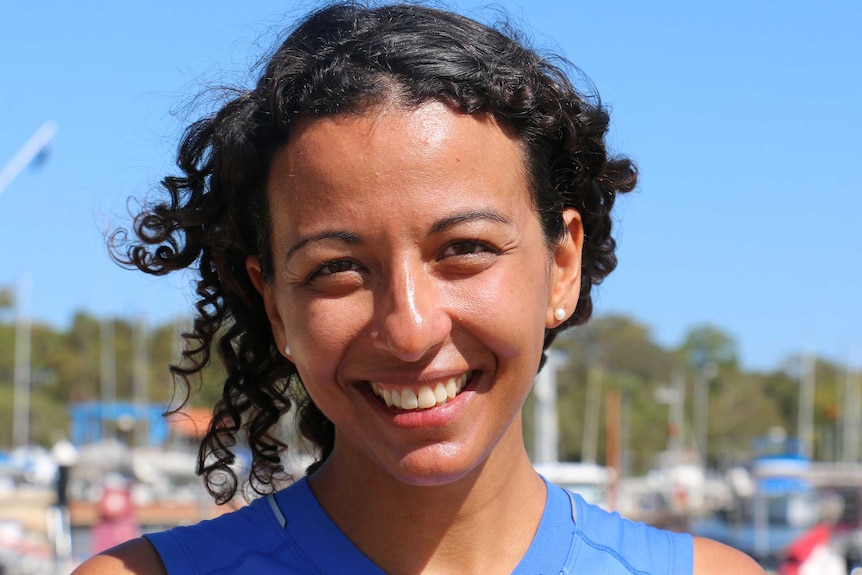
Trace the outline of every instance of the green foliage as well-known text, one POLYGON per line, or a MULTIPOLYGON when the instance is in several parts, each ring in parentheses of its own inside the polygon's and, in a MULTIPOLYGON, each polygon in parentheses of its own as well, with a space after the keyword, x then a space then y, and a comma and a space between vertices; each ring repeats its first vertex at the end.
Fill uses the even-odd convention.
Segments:
POLYGON ((12 291, 10 288, 0 288, 0 310, 11 309, 14 305, 14 299, 12 291))
POLYGON ((12 426, 13 418, 13 411, 14 393, 11 379, 7 381, 0 382, 0 422, 5 422, 5 425, 0 425, 0 446, 6 447, 11 446, 13 437, 13 430, 12 426))
POLYGON ((616 315, 594 317, 585 325, 565 333, 560 337, 557 347, 568 353, 572 364, 581 367, 594 364, 611 371, 635 374, 648 379, 660 379, 669 377, 675 360, 673 356, 653 341, 649 328, 628 317, 616 315))
POLYGON ((30 418, 30 442, 46 446, 50 446, 60 439, 68 437, 69 421, 69 415, 65 404, 56 401, 55 397, 42 390, 37 390, 31 393, 30 402, 31 411, 30 418))
MULTIPOLYGON (((68 328, 63 330, 35 322, 31 327, 30 402, 30 440, 49 447, 59 436, 68 436, 68 405, 75 402, 96 401, 113 397, 120 401, 141 401, 169 406, 180 403, 174 396, 174 381, 168 367, 179 360, 182 347, 180 334, 186 322, 171 322, 148 329, 142 323, 119 318, 101 319, 82 312, 75 314, 68 328)), ((13 314, 0 314, 0 423, 0 448, 11 447, 14 397, 16 328, 13 314)), ((208 365, 192 383, 191 405, 212 406, 220 394, 223 371, 219 365, 208 365)))
POLYGON ((584 455, 584 434, 595 438, 596 444, 587 448, 595 451, 598 462, 605 460, 605 444, 604 391, 608 389, 621 389, 623 402, 623 417, 627 423, 631 440, 628 446, 629 460, 634 471, 643 471, 649 467, 655 454, 663 448, 666 441, 667 408, 656 403, 653 399, 654 390, 669 380, 677 361, 674 353, 663 349, 653 340, 649 328, 628 317, 620 316, 595 317, 586 325, 564 334, 558 340, 556 347, 566 353, 570 360, 568 366, 558 374, 558 404, 560 412, 561 458, 565 460, 580 460, 584 455), (593 402, 587 401, 590 381, 599 388, 593 394, 593 402))
POLYGON ((0 323, 0 387, 13 382, 14 365, 15 331, 14 327, 11 323, 7 324, 0 323))
MULTIPOLYGON (((725 462, 729 463, 746 459, 749 455, 750 443, 753 438, 767 435, 770 429, 777 427, 787 429, 791 421, 781 416, 780 406, 771 398, 763 376, 743 373, 733 368, 723 368, 711 383, 710 387, 709 442, 709 461, 714 464, 725 462)), ((798 389, 797 382, 794 389, 798 389)))
MULTIPOLYGON (((577 461, 585 457, 584 446, 596 452, 598 462, 605 461, 605 397, 608 389, 619 389, 622 395, 624 461, 628 462, 627 472, 642 473, 651 467, 657 454, 668 447, 669 406, 661 401, 674 377, 685 378, 685 391, 683 443, 686 448, 695 448, 693 431, 695 385, 705 385, 708 394, 707 445, 708 463, 714 467, 749 458, 751 439, 768 434, 771 428, 780 427, 795 435, 799 387, 797 361, 769 373, 745 372, 738 367, 738 349, 734 338, 715 326, 698 326, 689 331, 678 348, 668 350, 655 342, 648 327, 626 316, 596 317, 589 323, 559 337, 554 347, 565 353, 570 362, 558 372, 558 403, 560 422, 560 451, 562 459, 577 461), (592 402, 588 401, 590 381, 600 389, 592 402), (591 448, 584 435, 596 438, 591 448)), ((824 458, 835 457, 840 415, 836 410, 841 400, 839 380, 843 371, 839 366, 818 360, 816 377, 815 420, 819 441, 815 455, 824 458)))
POLYGON ((687 333, 680 350, 685 358, 689 366, 695 369, 702 370, 709 366, 715 366, 723 368, 731 368, 737 366, 738 356, 737 345, 732 337, 716 327, 708 325, 703 325, 692 329, 687 333))

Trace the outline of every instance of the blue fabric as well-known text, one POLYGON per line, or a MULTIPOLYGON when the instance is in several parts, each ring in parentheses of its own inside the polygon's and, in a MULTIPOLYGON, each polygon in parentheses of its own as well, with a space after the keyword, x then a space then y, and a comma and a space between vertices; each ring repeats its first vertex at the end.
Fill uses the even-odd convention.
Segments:
POLYGON ((610 513, 596 506, 588 504, 579 495, 573 495, 576 519, 576 539, 572 547, 572 560, 561 573, 588 573, 596 575, 689 575, 693 573, 693 543, 691 535, 669 532, 623 518, 617 513, 610 513))
MULTIPOLYGON (((302 480, 268 498, 262 498, 239 510, 199 524, 146 535, 161 556, 169 575, 212 575, 276 573, 290 575, 386 575, 383 571, 370 561, 340 530, 328 517, 312 493, 306 480, 302 480)), ((548 497, 542 519, 533 542, 512 575, 564 575, 582 573, 594 575, 691 575, 693 566, 693 547, 690 535, 672 533, 629 521, 585 502, 580 496, 548 484, 548 497)))

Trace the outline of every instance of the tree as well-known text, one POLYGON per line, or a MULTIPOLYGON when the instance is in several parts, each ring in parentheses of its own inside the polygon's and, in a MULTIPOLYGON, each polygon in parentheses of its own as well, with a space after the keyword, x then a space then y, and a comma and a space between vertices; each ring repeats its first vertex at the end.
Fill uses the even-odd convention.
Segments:
POLYGON ((772 395, 771 384, 776 381, 760 374, 744 373, 735 368, 725 367, 719 371, 710 388, 709 446, 709 463, 719 467, 736 463, 745 462, 751 457, 751 443, 754 438, 766 436, 774 427, 786 427, 787 421, 783 416, 781 406, 772 395))
POLYGON ((738 362, 738 355, 737 344, 733 337, 715 326, 707 325, 702 325, 688 330, 681 347, 681 350, 690 366, 697 370, 702 370, 707 366, 712 364, 720 368, 736 367, 738 362))
POLYGON ((7 309, 11 309, 14 305, 14 297, 11 289, 6 287, 0 287, 0 311, 7 309))
POLYGON ((561 335, 555 346, 569 355, 569 365, 559 373, 559 393, 561 457, 568 460, 579 460, 585 456, 584 449, 596 451, 597 462, 605 459, 604 424, 604 389, 619 389, 623 399, 623 416, 630 441, 624 440, 623 449, 629 451, 633 471, 641 472, 651 465, 654 454, 666 445, 666 408, 657 404, 652 399, 655 389, 668 380, 676 361, 672 353, 661 348, 653 339, 649 328, 626 316, 612 315, 594 318, 586 325, 561 335))

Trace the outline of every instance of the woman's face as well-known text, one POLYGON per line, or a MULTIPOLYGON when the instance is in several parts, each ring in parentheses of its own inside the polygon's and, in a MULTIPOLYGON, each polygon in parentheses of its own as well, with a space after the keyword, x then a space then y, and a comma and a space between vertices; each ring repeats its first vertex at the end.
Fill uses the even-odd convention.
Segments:
POLYGON ((272 283, 262 283, 256 258, 249 258, 249 272, 264 296, 275 339, 297 368, 310 397, 336 427, 335 447, 327 464, 371 475, 381 472, 410 484, 441 484, 461 478, 482 463, 494 450, 523 449, 519 422, 520 410, 537 371, 545 328, 557 325, 553 310, 564 307, 568 318, 577 303, 581 239, 580 219, 573 209, 563 213, 572 233, 556 250, 548 250, 531 200, 521 146, 490 117, 460 114, 439 103, 428 103, 412 110, 393 105, 372 109, 360 115, 331 117, 303 122, 275 157, 269 178, 274 276, 272 283))

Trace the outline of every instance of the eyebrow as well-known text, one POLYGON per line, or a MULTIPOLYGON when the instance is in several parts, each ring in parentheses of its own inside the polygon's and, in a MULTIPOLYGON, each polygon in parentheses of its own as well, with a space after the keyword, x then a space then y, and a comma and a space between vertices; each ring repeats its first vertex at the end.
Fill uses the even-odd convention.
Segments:
POLYGON ((476 211, 456 214, 439 220, 432 225, 430 232, 433 234, 440 233, 451 227, 461 223, 479 220, 484 220, 507 224, 513 224, 512 219, 498 212, 491 210, 476 211))
POLYGON ((323 231, 323 232, 302 238, 291 246, 286 253, 285 260, 289 260, 293 254, 306 245, 311 242, 320 241, 330 239, 337 239, 349 244, 358 244, 360 241, 358 234, 345 231, 323 231))
MULTIPOLYGON (((483 220, 506 224, 513 224, 511 218, 492 210, 481 210, 456 214, 438 220, 431 226, 430 234, 438 234, 458 224, 472 221, 483 220)), ((359 244, 361 240, 358 234, 346 231, 331 230, 322 232, 301 238, 289 248, 285 256, 285 260, 289 260, 295 253, 306 245, 312 242, 334 239, 342 241, 348 244, 359 244)))

